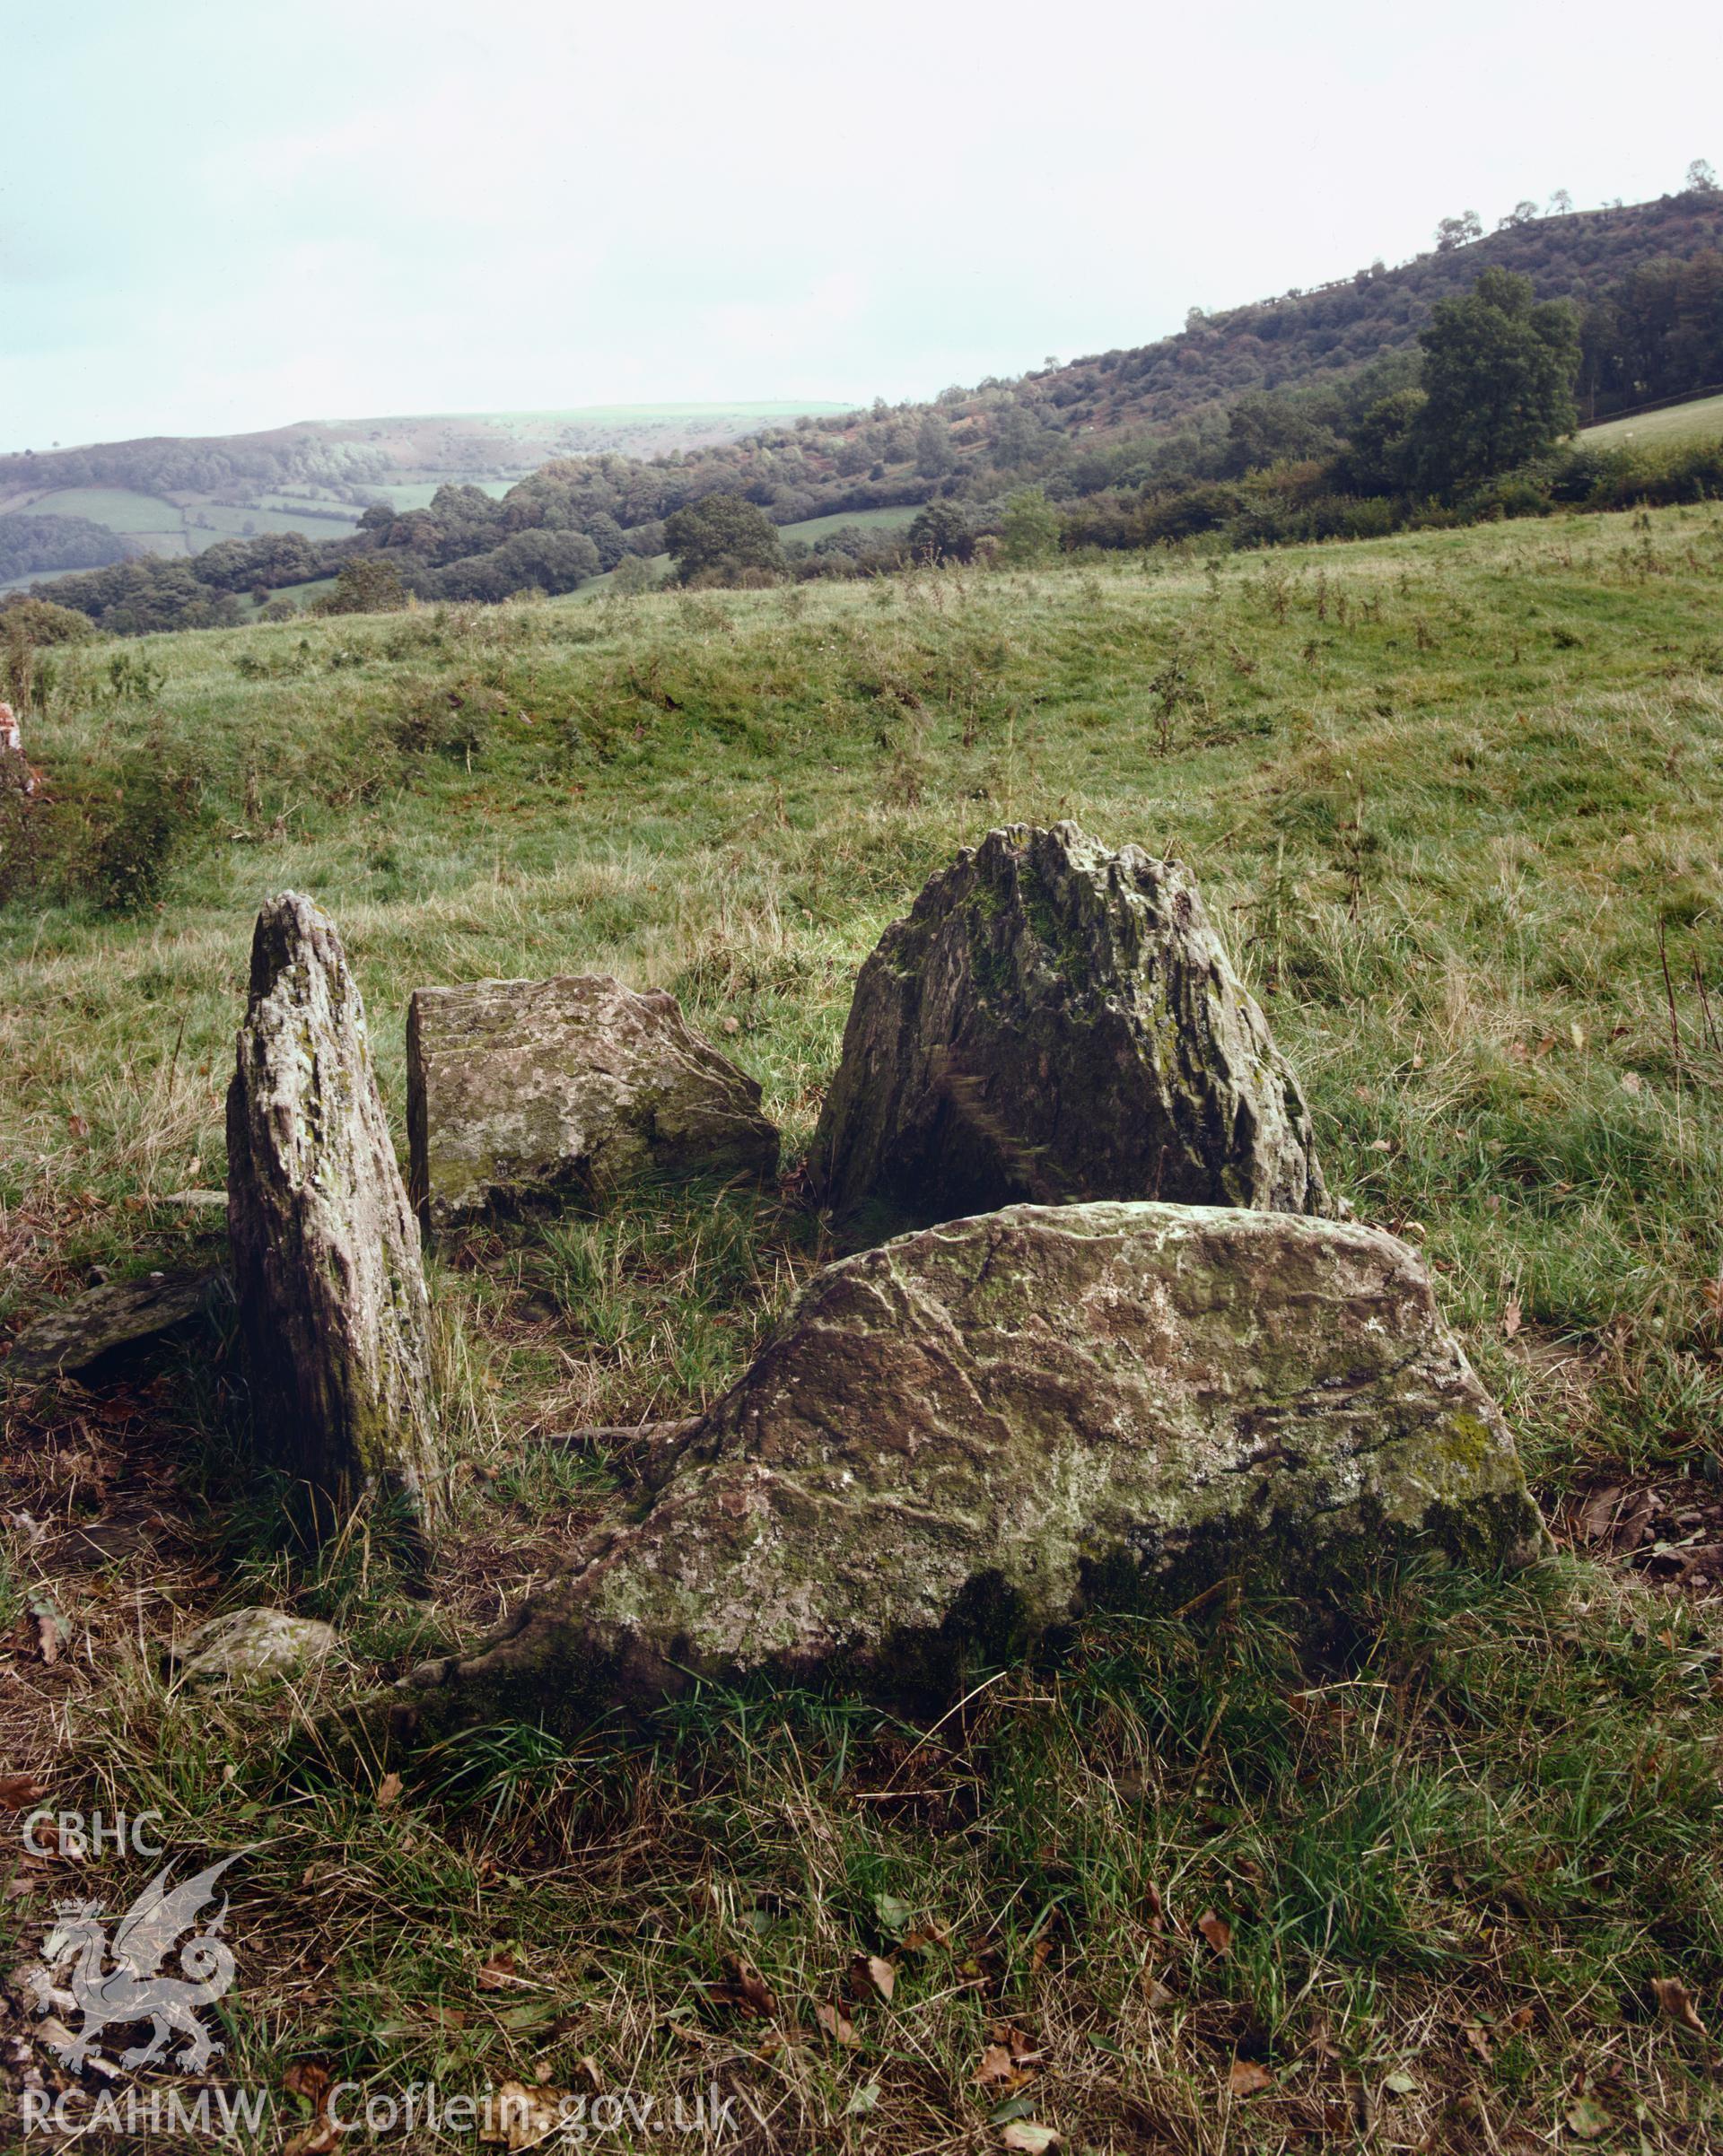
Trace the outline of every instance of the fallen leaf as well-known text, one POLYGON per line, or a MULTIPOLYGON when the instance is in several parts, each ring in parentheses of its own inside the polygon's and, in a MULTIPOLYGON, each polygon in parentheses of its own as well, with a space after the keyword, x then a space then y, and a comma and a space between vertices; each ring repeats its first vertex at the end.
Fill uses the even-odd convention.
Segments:
POLYGON ((36 1617, 39 1637, 39 1649, 43 1664, 52 1664, 57 1661, 60 1645, 59 1625, 51 1615, 37 1613, 36 1617))
POLYGON ((1493 2052, 1487 2033, 1479 2023, 1473 2022, 1465 2025, 1462 2032, 1467 2043, 1482 2060, 1489 2062, 1492 2059, 1493 2052))
POLYGON ((910 1925, 913 1911, 910 1905, 897 1897, 880 1891, 873 1896, 873 1907, 882 1927, 894 1937, 901 1938, 910 1925))
POLYGON ((880 2090, 878 2082, 871 2082, 856 2090, 844 2108, 844 2115, 850 2117, 862 2117, 872 2111, 879 2100, 880 2090))
POLYGON ((1051 1933, 1043 1932, 1030 1942, 1030 1974, 1038 1974, 1050 1956, 1054 1942, 1051 1933))
POLYGON ((1396 2071, 1385 2075, 1382 2085, 1387 2091, 1398 2096, 1408 2096, 1418 2092, 1420 2085, 1413 2076, 1403 2071, 1396 2071))
POLYGON ((284 2156, 327 2156, 337 2148, 344 2128, 329 2113, 328 2101, 332 2082, 331 2072, 319 2061, 300 2061, 289 2067, 284 2077, 284 2087, 290 2092, 302 2097, 312 2108, 313 2118, 290 2138, 284 2146, 284 2156))
POLYGON ((1630 1070, 1622 1074, 1622 1088, 1631 1095, 1638 1095, 1642 1089, 1642 1082, 1639 1073, 1630 1070))
POLYGON ((1611 2124, 1608 2115, 1597 2105, 1588 2099, 1582 2098, 1570 2107, 1565 2115, 1566 2124, 1577 2138, 1586 2141, 1596 2140, 1609 2130, 1611 2124))
POLYGON ((1156 1977, 1148 1977, 1145 1983, 1146 2003, 1151 2010, 1158 2010, 1172 2003, 1174 1995, 1170 1989, 1156 1977))
POLYGON ((1235 2057, 1229 2073, 1229 2094, 1237 2099, 1246 2099, 1273 2086, 1273 2078, 1264 2067, 1253 2061, 1235 2057))
POLYGON ((735 2005, 746 2013, 760 2019, 770 2018, 776 2011, 777 2003, 772 1990, 751 1963, 739 1956, 728 1956, 725 1962, 730 1983, 713 1990, 709 1995, 721 2003, 735 2005))
POLYGON ((1057 2146, 1060 2139, 1056 2130, 1032 2119, 1013 2120, 1003 2128, 1001 2144, 1007 2150, 1022 2152, 1022 2156, 1043 2156, 1043 2152, 1057 2146))
POLYGON ((1660 2012, 1667 2018, 1701 2037, 1708 2033, 1697 2012, 1692 1997, 1682 1980, 1675 1977, 1664 1977, 1653 1980, 1653 1989, 1660 2012))
POLYGON ((815 2010, 817 2021, 825 2033, 841 2045, 853 2047, 857 2041, 853 2023, 835 2003, 818 2003, 815 2010))
POLYGON ((478 1988, 487 1991, 497 1991, 526 1981, 517 1972, 516 1956, 512 1950, 499 1950, 480 1965, 477 1978, 478 1988))
POLYGON ((1504 2025, 1512 2031, 1521 2032, 1532 2027, 1535 2019, 1535 2010, 1527 2004, 1516 2010, 1513 2014, 1508 2017, 1504 2025))
POLYGON ((925 1927, 914 1927, 904 1933, 900 1943, 904 1951, 913 1952, 923 1951, 931 1947, 944 1947, 949 1943, 949 1933, 941 1927, 935 1925, 925 1927))
POLYGON ((391 1770, 385 1774, 378 1786, 376 1796, 376 1802, 379 1808, 386 1808, 395 1803, 401 1795, 403 1785, 402 1778, 399 1774, 391 1770))
POLYGON ((554 2090, 529 2088, 516 2080, 505 2080, 488 2098, 477 2137, 480 2143, 501 2146, 511 2152, 530 2150, 548 2139, 560 2126, 561 2093, 554 2090))
POLYGON ((877 1956, 868 1956, 866 1963, 868 1976, 884 2001, 890 2003, 895 1989, 896 1971, 892 1963, 877 1956))
POLYGON ((1198 1917, 1196 1928, 1217 1955, 1223 1956, 1229 1951, 1232 1937, 1232 1928, 1229 1923, 1211 1908, 1206 1910, 1198 1917))
POLYGON ((1019 2076, 1010 2048, 1001 2044, 989 2044, 984 2047, 980 2064, 973 2078, 975 2085, 984 2087, 1015 2085, 1019 2076))
POLYGON ((1522 1305, 1518 1294, 1515 1293, 1509 1296, 1502 1314, 1501 1329, 1504 1335, 1510 1339, 1516 1336, 1520 1330, 1522 1319, 1522 1305))
POLYGON ((292 2136, 284 2146, 283 2156, 328 2156, 336 2150, 344 2129, 338 2122, 326 2117, 321 2117, 292 2136))
POLYGON ((0 1810, 24 1811, 39 1802, 48 1794, 48 1785, 33 1775, 27 1773, 13 1773, 0 1776, 0 1810))

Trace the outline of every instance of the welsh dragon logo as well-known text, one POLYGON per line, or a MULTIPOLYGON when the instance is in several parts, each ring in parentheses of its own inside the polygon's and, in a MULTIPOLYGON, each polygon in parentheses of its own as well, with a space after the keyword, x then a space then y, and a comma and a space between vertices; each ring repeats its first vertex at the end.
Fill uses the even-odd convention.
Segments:
POLYGON ((156 2061, 175 2032, 186 2038, 175 2059, 186 2072, 200 2073, 223 2047, 212 2038, 197 2018, 197 2011, 223 1995, 233 1983, 233 1952, 219 1936, 229 1907, 225 1895, 216 1915, 178 1949, 183 1977, 159 1974, 163 1960, 215 1894, 216 1881, 241 1851, 175 1886, 170 1882, 171 1864, 162 1869, 118 1922, 110 1947, 100 1901, 66 1900, 57 1905, 57 1920, 43 1943, 44 1967, 37 1981, 37 2011, 82 2011, 83 2023, 74 2035, 48 2040, 67 2066, 79 2071, 107 2025, 152 2021, 150 2039, 126 2051, 120 2063, 128 2069, 156 2061), (74 1956, 68 1979, 61 1980, 55 1972, 74 1956))

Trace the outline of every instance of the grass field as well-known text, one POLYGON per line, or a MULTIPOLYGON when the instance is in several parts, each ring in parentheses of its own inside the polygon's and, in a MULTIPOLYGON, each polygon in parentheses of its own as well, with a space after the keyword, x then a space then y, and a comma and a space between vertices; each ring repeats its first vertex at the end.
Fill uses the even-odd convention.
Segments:
POLYGON ((1581 439, 1588 444, 1623 446, 1628 444, 1673 446, 1684 442, 1713 440, 1723 435, 1723 397, 1719 395, 1636 415, 1605 422, 1586 430, 1581 439))
POLYGON ((83 487, 58 490, 29 502, 27 513, 84 518, 126 536, 183 531, 182 515, 175 504, 155 496, 117 488, 83 487))
POLYGON ((330 515, 313 516, 287 507, 235 507, 219 504, 199 504, 188 514, 188 529, 194 546, 200 549, 224 537, 241 536, 247 532, 298 531, 313 539, 328 539, 345 537, 357 528, 359 511, 343 508, 339 519, 330 515))
MULTIPOLYGON (((364 1537, 316 1566, 286 1549, 243 1463, 240 1398, 218 1343, 177 1351, 135 1382, 5 1398, 4 1761, 84 1810, 157 1807, 183 1860, 236 1850, 222 2077, 276 2092, 271 2151, 310 2116, 310 2067, 388 2091, 724 2091, 739 2150, 980 2152, 1056 2127, 1068 2152, 1708 2152, 1723 2143, 1715 2030, 1723 2032, 1723 1059, 1712 1025, 1723 968, 1723 511, 1710 505, 1216 559, 1119 557, 1101 570, 928 572, 869 583, 415 612, 145 640, 118 688, 104 648, 61 663, 26 736, 66 826, 125 832, 127 756, 167 757, 203 800, 155 901, 121 918, 79 896, 1 910, 0 1327, 107 1269, 155 1266, 220 1245, 166 1194, 223 1177, 222 1102, 258 901, 284 886, 313 892, 340 922, 369 1006, 379 1079, 399 1122, 406 997, 417 983, 599 968, 668 989, 762 1081, 793 1165, 810 1131, 860 961, 932 870, 993 824, 1063 816, 1189 861, 1310 1095, 1330 1183, 1424 1250, 1444 1307, 1510 1417, 1563 1552, 1529 1576, 1386 1571, 1315 1646, 1299 1613, 1252 1589, 1152 1620, 1093 1622, 1063 1656, 1007 1671, 940 1723, 914 1726, 843 1696, 701 1696, 636 1733, 602 1724, 573 1744, 504 1729, 405 1767, 404 1786, 285 1773, 278 1747, 299 1716, 488 1623, 621 1499, 606 1466, 547 1441, 559 1429, 683 1411, 722 1388, 825 1246, 794 1199, 702 1190, 474 1240, 433 1275, 455 1506, 425 1603, 398 1592, 364 1537), (211 1610, 263 1600, 334 1620, 342 1653, 295 1696, 191 1698, 163 1675, 162 1646, 211 1610)), ((26 1959, 57 1896, 97 1892, 123 1907, 149 1865, 22 1867, 4 1907, 26 1959)), ((472 2146, 424 2129, 414 2152, 472 2146)))
POLYGON ((888 506, 857 511, 834 513, 780 528, 780 537, 812 542, 848 525, 880 530, 905 529, 918 512, 919 504, 888 506))

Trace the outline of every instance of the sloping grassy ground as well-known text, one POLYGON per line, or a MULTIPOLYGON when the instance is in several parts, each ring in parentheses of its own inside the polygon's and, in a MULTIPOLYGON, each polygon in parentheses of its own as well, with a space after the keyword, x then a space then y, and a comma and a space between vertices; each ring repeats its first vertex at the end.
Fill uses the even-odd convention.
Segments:
MULTIPOLYGON (((275 2092, 269 2149, 311 2118, 319 2067, 386 2096, 409 2084, 730 2099, 732 2148, 953 2152, 1036 2145, 1035 2125, 1092 2151, 1713 2149, 1723 2134, 1715 2044, 1680 2013, 1723 2029, 1723 1632, 1705 1532, 1719 1467, 1719 844, 1723 842, 1723 512, 1709 507, 1243 557, 398 615, 152 640, 116 688, 103 650, 62 663, 27 745, 50 775, 72 867, 127 828, 113 786, 141 746, 197 784, 204 814, 153 903, 125 921, 39 896, 4 912, 4 1323, 107 1269, 213 1249, 165 1194, 222 1179, 221 1103, 257 900, 283 885, 311 890, 340 921, 370 1007, 383 1086, 399 1117, 405 999, 417 982, 594 967, 669 989, 764 1084, 793 1157, 809 1132, 860 959, 932 869, 997 822, 1061 817, 1189 860, 1311 1094, 1331 1182, 1428 1253, 1446 1307, 1516 1423, 1534 1479, 1579 1551, 1518 1581, 1391 1574, 1346 1611, 1293 1611, 1227 1592, 1153 1623, 1097 1623, 1063 1663, 1002 1672, 937 1724, 915 1729, 844 1698, 703 1697, 639 1733, 602 1726, 573 1748, 503 1730, 410 1766, 404 1785, 282 1777, 277 1746, 300 1714, 491 1619, 618 1498, 606 1465, 547 1441, 559 1429, 677 1411, 723 1386, 823 1246, 795 1198, 695 1191, 467 1247, 434 1275, 458 1505, 429 1605, 398 1593, 369 1535, 308 1567, 242 1468, 243 1401, 215 1343, 181 1350, 132 1382, 7 1400, 6 1761, 83 1809, 157 1806, 182 1852, 249 1850, 234 1872, 223 2079, 275 2092), (162 1675, 162 1645, 209 1610, 261 1599, 336 1619, 342 1658, 288 1698, 191 1698, 162 1675), (1596 1493, 1663 1492, 1669 1531, 1613 1569, 1596 1493)), ((33 1951, 52 1899, 75 1889, 122 1907, 153 1866, 25 1867, 1 1908, 33 1951)), ((624 2118, 590 2146, 677 2146, 624 2118)), ((421 2125, 400 2146, 470 2147, 421 2125)))
POLYGON ((1671 445, 1723 438, 1723 396, 1712 396, 1646 413, 1608 421, 1586 430, 1582 438, 1585 444, 1620 447, 1630 443, 1671 445))

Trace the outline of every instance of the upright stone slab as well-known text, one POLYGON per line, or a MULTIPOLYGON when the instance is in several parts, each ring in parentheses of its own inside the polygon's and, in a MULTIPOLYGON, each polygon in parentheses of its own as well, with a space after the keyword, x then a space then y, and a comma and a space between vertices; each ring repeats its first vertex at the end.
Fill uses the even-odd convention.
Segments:
POLYGON ((434 1728, 510 1712, 573 1723, 617 1697, 646 1702, 704 1677, 844 1678, 891 1695, 949 1683, 967 1652, 1000 1656, 1098 1606, 1175 1606, 1228 1572, 1255 1570, 1292 1589, 1338 1588, 1391 1553, 1422 1548, 1452 1559, 1516 1563, 1548 1546, 1509 1435, 1439 1313, 1417 1253, 1378 1229, 1286 1213, 1095 1202, 1071 1208, 1019 1207, 910 1235, 826 1268, 734 1388, 678 1438, 645 1518, 593 1537, 570 1572, 468 1657, 425 1665, 397 1698, 399 1717, 434 1728))
POLYGON ((687 1025, 675 998, 660 990, 637 993, 607 974, 494 981, 417 990, 408 1004, 408 1122, 412 1199, 427 1232, 442 1232, 492 1213, 507 1214, 577 1195, 599 1194, 642 1177, 701 1174, 771 1176, 778 1164, 779 1133, 760 1111, 761 1087, 687 1025))
POLYGON ((290 891, 267 903, 258 917, 252 948, 249 1004, 227 1104, 229 1221, 232 1270, 256 1424, 265 1456, 310 1492, 319 1525, 341 1519, 370 1491, 397 1492, 420 1519, 431 1510, 437 1481, 426 1292, 418 1238, 372 1073, 364 1010, 333 922, 310 899, 290 891))
POLYGON ((1153 1200, 1315 1213, 1329 1210, 1306 1104, 1258 1007, 1232 971, 1186 869, 1129 845, 1113 853, 1071 823, 997 829, 927 884, 908 917, 889 927, 861 971, 844 1034, 841 1061, 820 1116, 810 1157, 815 1193, 841 1216, 872 1208, 889 1220, 929 1223, 1026 1200, 1153 1200))

